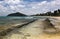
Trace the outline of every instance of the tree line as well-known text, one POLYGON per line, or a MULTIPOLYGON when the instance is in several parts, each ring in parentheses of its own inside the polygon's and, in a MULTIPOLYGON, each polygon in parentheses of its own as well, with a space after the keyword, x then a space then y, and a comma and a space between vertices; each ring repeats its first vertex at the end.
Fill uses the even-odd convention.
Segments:
POLYGON ((43 13, 32 15, 33 16, 60 16, 60 9, 57 10, 53 11, 55 12, 48 11, 50 12, 43 13))

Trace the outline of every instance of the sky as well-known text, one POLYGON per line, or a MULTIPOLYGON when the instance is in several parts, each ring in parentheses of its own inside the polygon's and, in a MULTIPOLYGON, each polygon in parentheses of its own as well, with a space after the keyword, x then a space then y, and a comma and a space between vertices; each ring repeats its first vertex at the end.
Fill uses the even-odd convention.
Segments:
POLYGON ((29 15, 35 14, 44 13, 49 11, 53 11, 59 9, 60 9, 60 0, 0 0, 0 16, 5 16, 11 13, 18 12, 20 12, 24 14, 29 15))

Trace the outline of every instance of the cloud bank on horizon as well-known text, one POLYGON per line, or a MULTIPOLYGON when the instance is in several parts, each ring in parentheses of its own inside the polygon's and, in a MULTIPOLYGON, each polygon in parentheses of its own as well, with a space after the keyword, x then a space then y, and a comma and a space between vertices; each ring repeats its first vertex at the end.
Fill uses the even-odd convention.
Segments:
POLYGON ((49 11, 53 11, 59 9, 60 9, 60 0, 0 0, 0 16, 6 15, 14 12, 19 12, 29 15, 40 13, 46 12, 49 11))

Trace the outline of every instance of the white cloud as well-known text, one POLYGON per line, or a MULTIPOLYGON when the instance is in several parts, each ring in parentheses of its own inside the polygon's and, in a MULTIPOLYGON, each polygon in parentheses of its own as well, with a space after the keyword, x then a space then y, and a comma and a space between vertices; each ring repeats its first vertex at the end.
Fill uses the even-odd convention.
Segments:
POLYGON ((33 2, 29 3, 25 2, 22 0, 5 0, 2 2, 0 2, 0 11, 1 13, 0 14, 4 15, 5 14, 5 15, 13 12, 17 12, 18 11, 23 13, 26 14, 30 15, 33 14, 41 13, 49 11, 53 11, 59 9, 60 9, 60 0, 53 0, 49 2, 47 1, 37 2, 33 2), (3 5, 4 3, 10 5, 6 7, 3 6, 3 5), (2 13, 3 11, 4 13, 2 13))
POLYGON ((30 10, 31 13, 36 13, 34 14, 39 13, 41 13, 49 11, 53 11, 59 9, 60 9, 60 0, 55 0, 50 2, 44 1, 41 2, 37 3, 39 2, 33 3, 32 3, 29 5, 33 8, 31 9, 30 10))
POLYGON ((22 7, 21 8, 25 7, 25 5, 18 5, 18 7, 22 7))
POLYGON ((21 2, 20 0, 4 0, 6 3, 11 4, 17 4, 21 2))

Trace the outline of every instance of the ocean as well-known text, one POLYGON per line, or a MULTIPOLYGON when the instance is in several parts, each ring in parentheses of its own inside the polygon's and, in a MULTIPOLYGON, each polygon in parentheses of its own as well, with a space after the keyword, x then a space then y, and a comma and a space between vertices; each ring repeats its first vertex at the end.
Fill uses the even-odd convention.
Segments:
POLYGON ((11 26, 13 24, 18 24, 24 22, 22 23, 27 22, 31 20, 32 20, 32 18, 20 17, 11 17, 1 16, 0 19, 0 26, 6 26, 10 25, 11 26))
POLYGON ((47 17, 42 16, 44 17, 40 16, 34 16, 22 17, 10 17, 4 16, 0 16, 0 26, 6 26, 10 25, 10 26, 14 24, 16 25, 17 24, 28 22, 35 19, 43 19, 47 17))

